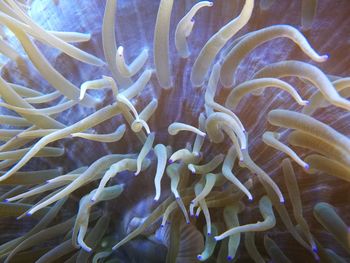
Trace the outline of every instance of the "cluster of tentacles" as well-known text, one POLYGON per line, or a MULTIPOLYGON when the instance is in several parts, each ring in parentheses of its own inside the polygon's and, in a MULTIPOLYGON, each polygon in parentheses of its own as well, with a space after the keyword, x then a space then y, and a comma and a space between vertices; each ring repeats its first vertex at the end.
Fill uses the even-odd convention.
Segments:
MULTIPOLYGON (((53 247, 41 247, 38 262, 49 262, 62 258, 70 262, 105 262, 113 258, 113 252, 139 235, 158 236, 168 248, 167 262, 205 261, 215 256, 219 262, 235 259, 243 234, 246 251, 255 262, 265 262, 266 253, 275 262, 290 262, 273 239, 266 234, 263 239, 266 252, 259 251, 255 244, 255 233, 271 230, 279 219, 298 243, 315 258, 327 262, 346 262, 315 239, 303 215, 302 202, 292 162, 300 166, 308 173, 325 172, 350 183, 350 138, 311 116, 319 108, 331 105, 350 111, 350 102, 344 98, 350 96, 350 78, 328 76, 312 64, 292 60, 273 63, 256 72, 253 78, 236 84, 235 74, 240 63, 253 49, 266 42, 280 37, 289 38, 314 62, 325 62, 328 56, 317 54, 300 31, 289 25, 276 25, 254 31, 233 40, 235 34, 249 22, 254 6, 254 0, 246 0, 241 13, 212 36, 201 50, 192 67, 191 82, 194 88, 203 87, 205 91, 205 111, 198 116, 198 127, 174 121, 168 128, 168 133, 175 137, 179 132, 196 133, 195 141, 175 150, 171 145, 155 144, 156 133, 146 124, 157 109, 158 102, 155 97, 139 113, 133 104, 154 73, 163 89, 173 88, 171 63, 169 63, 169 33, 173 0, 161 0, 154 35, 154 69, 144 69, 148 61, 148 49, 143 50, 132 63, 126 64, 123 47, 117 47, 114 28, 117 0, 107 0, 104 14, 102 39, 105 62, 71 44, 90 40, 88 34, 46 31, 28 16, 21 1, 5 0, 0 2, 0 23, 12 32, 21 44, 29 60, 56 91, 46 94, 8 81, 0 77, 1 106, 13 112, 0 117, 1 124, 8 127, 0 130, 1 140, 5 142, 0 146, 1 168, 0 185, 10 185, 9 191, 1 196, 0 211, 1 217, 22 217, 27 215, 40 219, 29 232, 0 246, 0 256, 7 262, 24 260, 28 249, 41 245, 44 241, 61 238, 60 244, 53 247), (286 209, 284 196, 279 187, 263 169, 252 160, 249 150, 248 132, 244 127, 244 122, 235 113, 235 108, 244 96, 251 93, 257 97, 270 87, 278 88, 288 93, 302 108, 302 112, 280 109, 271 110, 265 117, 270 124, 285 129, 266 131, 262 138, 264 143, 287 155, 281 166, 293 211, 291 215, 286 209), (115 183, 119 173, 127 171, 131 177, 147 172, 147 168, 156 160, 156 173, 154 177, 154 199, 157 204, 155 211, 143 218, 134 217, 130 223, 130 233, 121 240, 115 240, 108 227, 112 211, 105 210, 101 204, 114 201, 127 190, 124 185, 115 183), (78 137, 103 143, 112 143, 123 139, 127 129, 141 141, 143 147, 137 152, 106 155, 86 167, 81 167, 66 174, 59 168, 47 170, 21 171, 24 166, 34 158, 60 157, 65 153, 63 148, 48 146, 61 139, 78 137), (108 66, 112 76, 95 76, 78 87, 64 77, 47 61, 34 40, 53 47, 82 62, 98 66, 108 66), (66 125, 56 119, 62 112, 78 104, 82 107, 94 107, 103 103, 87 93, 91 90, 110 89, 113 95, 113 102, 100 108, 90 115, 71 125, 66 125), (75 215, 57 224, 55 220, 61 209, 78 189, 80 194, 79 208, 75 215), (293 86, 280 78, 291 76, 296 77, 314 86, 316 91, 309 99, 302 98, 293 86), (97 134, 92 131, 94 127, 113 118, 121 114, 125 121, 111 134, 97 134), (244 224, 239 223, 239 215, 245 213, 250 204, 243 199, 258 199, 259 215, 254 223, 244 224), (210 144, 230 144, 229 149, 212 156, 203 156, 202 147, 210 144), (216 91, 220 85, 231 90, 223 105, 215 101, 216 91), (249 170, 251 178, 243 182, 232 171, 238 168, 249 170), (293 149, 293 145, 312 151, 303 160, 293 149), (162 180, 165 175, 169 178, 171 195, 164 199, 164 184, 162 180), (265 195, 256 197, 250 192, 253 187, 263 187, 265 195), (51 107, 41 108, 36 106, 45 103, 51 103, 51 107), (55 105, 54 101, 61 96, 64 100, 55 105)), ((332 206, 326 203, 319 203, 314 208, 314 217, 350 253, 349 229, 332 206)), ((176 26, 175 45, 180 57, 186 58, 191 55, 187 41, 195 24, 194 17, 201 8, 210 8, 214 3, 202 1, 194 5, 176 26)), ((1 39, 1 53, 14 61, 25 59, 1 39)), ((307 16, 316 8, 305 5, 307 16)), ((273 1, 260 1, 266 7, 273 1)))

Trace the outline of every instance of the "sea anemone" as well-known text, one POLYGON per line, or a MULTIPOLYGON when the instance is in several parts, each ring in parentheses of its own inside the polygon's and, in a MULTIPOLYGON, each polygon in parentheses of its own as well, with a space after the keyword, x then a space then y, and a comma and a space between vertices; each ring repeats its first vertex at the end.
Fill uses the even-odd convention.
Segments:
POLYGON ((347 34, 350 6, 346 0, 325 3, 316 1, 231 0, 201 1, 146 0, 66 1, 37 0, 33 1, 5 0, 0 2, 2 73, 0 78, 1 110, 0 180, 2 229, 0 251, 1 259, 5 262, 236 262, 295 262, 345 262, 350 260, 349 202, 350 162, 349 113, 350 79, 347 34))

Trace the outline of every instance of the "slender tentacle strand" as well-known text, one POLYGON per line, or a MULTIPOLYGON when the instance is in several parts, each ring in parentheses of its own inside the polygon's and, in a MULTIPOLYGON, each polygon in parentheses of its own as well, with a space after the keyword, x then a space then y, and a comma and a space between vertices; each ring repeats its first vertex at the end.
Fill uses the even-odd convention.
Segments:
POLYGON ((259 89, 263 89, 267 87, 277 87, 289 93, 295 100, 299 105, 307 105, 308 101, 302 99, 292 86, 285 82, 278 79, 272 78, 264 78, 260 79, 256 79, 244 82, 233 89, 230 93, 226 100, 225 105, 227 108, 234 109, 238 104, 242 97, 254 90, 259 89))
POLYGON ((217 155, 211 160, 207 163, 202 165, 198 165, 190 164, 189 163, 188 168, 192 173, 201 174, 206 174, 213 171, 221 164, 224 159, 224 155, 222 154, 218 154, 220 155, 217 155))
POLYGON ((298 61, 282 61, 269 65, 255 73, 254 78, 259 78, 272 77, 279 78, 289 76, 297 76, 305 79, 309 81, 316 87, 317 87, 324 96, 327 101, 334 105, 338 107, 343 108, 349 111, 350 109, 350 102, 344 98, 340 96, 332 84, 323 72, 317 67, 307 63, 298 61))
POLYGON ((287 140, 291 145, 300 147, 308 149, 316 152, 327 157, 337 161, 349 167, 350 165, 350 158, 347 152, 333 144, 323 140, 310 134, 299 131, 294 131, 290 133, 287 140))
POLYGON ((314 0, 300 2, 267 0, 219 1, 143 1, 107 0, 105 6, 84 0, 67 11, 65 1, 44 1, 0 0, 0 108, 0 216, 2 225, 0 251, 0 262, 195 262, 249 261, 248 256, 255 262, 313 262, 348 262, 350 253, 346 187, 350 181, 349 92, 350 81, 340 57, 344 41, 338 38, 343 27, 334 28, 329 21, 346 19, 341 12, 335 17, 331 7, 321 12, 328 20, 321 26, 312 27, 316 11, 328 5, 314 0), (268 9, 278 10, 289 4, 288 13, 296 5, 301 13, 302 30, 318 29, 307 33, 308 39, 294 27, 286 24, 267 26, 258 16, 277 16, 268 9), (313 62, 279 60, 295 52, 285 45, 266 50, 267 42, 278 38, 292 40, 300 54, 313 62), (72 27, 68 32, 56 31, 55 13, 59 10, 60 17, 71 17, 62 24, 72 27), (335 33, 323 46, 317 41, 322 32, 327 33, 328 27, 335 33), (278 55, 276 64, 268 64, 260 59, 266 53, 278 55), (316 52, 331 47, 332 60, 316 52), (276 88, 287 93, 285 97, 280 93, 263 93, 268 88, 276 88), (333 66, 332 61, 338 63, 331 76, 322 70, 333 66), (291 159, 303 168, 294 170, 291 159), (322 69, 313 65, 325 61, 322 69), (14 235, 10 232, 14 229, 21 229, 14 235), (227 23, 221 27, 219 20, 227 23), (312 213, 316 220, 310 221, 312 213))
POLYGON ((104 56, 106 60, 108 67, 111 72, 113 77, 121 87, 125 88, 131 85, 130 79, 123 77, 119 71, 117 67, 116 60, 117 48, 115 32, 115 24, 116 14, 117 0, 107 0, 106 3, 102 27, 102 44, 104 56))
POLYGON ((318 6, 318 0, 302 0, 301 15, 301 25, 303 30, 307 30, 311 29, 312 25, 312 23, 316 14, 317 4, 318 6))
POLYGON ((160 197, 161 193, 161 181, 165 171, 168 156, 167 155, 167 151, 166 147, 162 144, 158 144, 154 147, 154 151, 157 158, 157 167, 156 174, 154 179, 154 183, 156 192, 154 199, 156 201, 158 201, 160 197))
POLYGON ((232 172, 232 169, 234 165, 235 160, 237 156, 236 151, 234 146, 231 146, 224 160, 224 162, 222 166, 222 173, 225 178, 231 182, 241 190, 247 196, 249 200, 253 200, 253 196, 252 195, 249 191, 236 177, 232 172))
POLYGON ((161 0, 158 11, 155 28, 154 37, 154 61, 156 70, 156 74, 159 82, 162 88, 169 89, 172 85, 171 74, 170 70, 171 70, 169 58, 169 40, 170 22, 170 18, 173 6, 173 0, 161 0))
POLYGON ((208 72, 210 67, 216 56, 227 42, 246 24, 247 24, 251 16, 254 6, 254 0, 246 0, 243 8, 239 16, 231 21, 223 27, 215 34, 210 38, 200 52, 193 66, 191 73, 191 81, 193 86, 198 87, 203 85, 206 76, 208 72))
MULTIPOLYGON (((171 180, 170 186, 171 188, 172 193, 173 193, 177 203, 181 210, 183 214, 187 224, 189 224, 190 221, 189 220, 188 213, 185 206, 183 201, 180 195, 178 190, 180 181, 181 180, 180 169, 180 165, 176 163, 173 164, 167 167, 166 172, 167 170, 167 174, 171 180)), ((163 224, 164 226, 164 221, 163 224)))
POLYGON ((350 139, 348 138, 331 127, 319 121, 314 118, 297 112, 286 110, 272 110, 268 115, 268 120, 271 124, 280 126, 282 127, 296 129, 316 137, 326 142, 334 144, 337 147, 349 153, 350 153, 350 139))
POLYGON ((75 58, 84 62, 100 66, 104 63, 99 59, 71 45, 70 45, 53 35, 48 33, 48 32, 39 26, 24 12, 20 8, 15 1, 10 0, 8 3, 13 9, 12 10, 27 24, 35 31, 40 35, 44 36, 46 42, 55 47, 60 49, 69 55, 75 58))
POLYGON ((349 235, 349 229, 348 227, 335 211, 334 207, 327 203, 322 202, 315 205, 314 208, 313 212, 315 217, 320 224, 335 237, 342 246, 348 251, 350 250, 349 235))
POLYGON ((62 96, 60 92, 58 91, 54 91, 54 92, 47 94, 39 96, 31 97, 24 99, 29 103, 34 104, 38 104, 50 102, 57 99, 58 98, 62 96))
MULTIPOLYGON (((23 46, 34 65, 45 78, 53 86, 68 98, 73 100, 77 100, 79 96, 79 92, 78 88, 65 78, 56 70, 54 69, 30 38, 26 35, 24 31, 15 27, 10 27, 11 31, 13 31, 23 46)), ((88 106, 93 106, 97 103, 95 102, 92 97, 87 96, 82 102, 88 106)))
POLYGON ((143 122, 147 122, 151 117, 157 108, 158 106, 158 102, 156 99, 152 99, 152 100, 139 114, 139 119, 136 119, 132 122, 131 127, 134 132, 141 132, 143 125, 144 127, 143 122))
POLYGON ((349 182, 350 180, 350 167, 342 164, 336 161, 320 155, 316 154, 311 154, 306 157, 306 160, 310 163, 310 167, 311 171, 309 172, 315 172, 315 170, 326 172, 327 174, 335 176, 341 179, 349 182))
POLYGON ((245 232, 244 235, 244 241, 245 247, 248 253, 253 260, 257 263, 262 263, 266 261, 264 259, 258 250, 255 243, 255 232, 245 232))
POLYGON ((175 122, 170 125, 169 125, 168 129, 168 133, 171 135, 175 135, 179 133, 181 131, 189 131, 197 134, 204 137, 206 134, 198 129, 190 125, 182 123, 176 122, 175 122))
POLYGON ((127 77, 125 78, 131 77, 138 73, 145 64, 148 58, 148 49, 144 49, 135 59, 130 65, 127 65, 124 58, 124 49, 121 45, 117 50, 116 60, 117 68, 123 77, 127 77))
POLYGON ((239 148, 243 150, 247 148, 247 143, 246 136, 240 125, 233 118, 226 114, 221 112, 217 112, 210 115, 206 121, 206 130, 210 139, 215 143, 219 143, 222 142, 223 138, 222 134, 219 130, 220 123, 221 124, 225 124, 228 128, 229 129, 233 131, 239 139, 240 146, 239 148))
MULTIPOLYGON (((192 151, 195 156, 199 156, 204 142, 204 136, 202 136, 197 134, 193 145, 192 151)), ((198 118, 198 129, 203 132, 205 131, 205 117, 204 113, 201 113, 198 118)))
POLYGON ((264 221, 256 223, 257 224, 251 224, 235 227, 221 234, 222 235, 215 236, 215 239, 218 241, 223 239, 229 236, 244 232, 257 231, 265 231, 271 228, 275 225, 276 221, 272 208, 271 200, 267 199, 269 198, 265 196, 260 199, 259 204, 259 208, 262 215, 264 219, 264 221))
POLYGON ((192 7, 189 11, 179 22, 176 28, 175 35, 175 46, 179 54, 182 58, 186 58, 190 56, 190 52, 186 38, 188 38, 190 35, 192 31, 195 22, 194 18, 193 18, 200 9, 204 7, 209 7, 213 6, 213 3, 209 1, 200 1, 192 7))
MULTIPOLYGON (((309 100, 310 102, 308 105, 303 108, 302 112, 308 115, 312 115, 318 108, 323 108, 329 106, 329 105, 321 92, 317 90, 311 95, 309 100)), ((347 98, 350 96, 350 88, 349 90, 350 84, 350 78, 339 78, 341 79, 334 80, 332 83, 337 91, 342 97, 347 98)))
POLYGON ((223 63, 222 68, 220 75, 220 79, 222 83, 225 87, 231 87, 234 83, 233 81, 236 70, 242 59, 250 53, 253 49, 262 44, 270 40, 280 37, 286 37, 290 39, 298 45, 303 51, 306 54, 312 59, 317 62, 321 62, 325 61, 328 57, 327 55, 321 56, 316 53, 312 48, 303 35, 296 29, 288 25, 277 25, 259 30, 252 34, 242 39, 238 44, 233 47, 225 59, 223 63))
POLYGON ((289 196, 293 207, 294 216, 302 232, 303 232, 312 248, 315 251, 317 251, 317 247, 310 231, 310 229, 303 215, 302 204, 300 196, 300 192, 292 165, 289 159, 284 159, 282 162, 282 167, 285 181, 288 191, 289 196))
MULTIPOLYGON (((224 212, 224 220, 227 227, 228 228, 238 227, 239 225, 238 212, 239 214, 240 210, 238 203, 233 206, 225 207, 224 212)), ((232 235, 229 237, 228 248, 228 254, 227 259, 230 261, 234 259, 236 255, 240 242, 241 236, 239 232, 238 234, 232 235)))
MULTIPOLYGON (((205 98, 205 106, 217 111, 222 112, 227 114, 235 120, 243 131, 245 131, 245 129, 243 125, 237 115, 230 110, 226 108, 220 104, 215 102, 214 98, 218 86, 219 80, 220 67, 219 63, 216 63, 213 67, 208 83, 208 86, 206 90, 204 100, 205 98)), ((206 114, 209 115, 211 114, 206 114)))
POLYGON ((305 162, 290 148, 286 145, 280 142, 279 139, 280 135, 272 132, 265 132, 263 135, 262 139, 264 143, 280 151, 285 153, 290 156, 293 160, 306 170, 309 169, 309 165, 305 162))
POLYGON ((286 256, 273 240, 266 235, 264 237, 264 245, 267 252, 273 261, 274 262, 280 263, 284 262, 287 263, 291 263, 290 259, 286 256))

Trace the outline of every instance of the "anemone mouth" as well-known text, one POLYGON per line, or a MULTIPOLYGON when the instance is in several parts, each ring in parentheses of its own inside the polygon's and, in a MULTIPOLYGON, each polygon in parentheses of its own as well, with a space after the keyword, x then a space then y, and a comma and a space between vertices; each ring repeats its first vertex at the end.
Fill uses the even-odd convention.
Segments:
POLYGON ((63 1, 28 1, 6 0, 0 6, 0 23, 4 30, 0 51, 4 55, 0 87, 1 101, 0 133, 4 143, 0 146, 1 190, 3 226, 16 226, 16 231, 5 230, 1 235, 0 256, 5 262, 33 260, 40 262, 63 260, 81 262, 119 260, 123 262, 170 262, 252 260, 256 262, 302 260, 328 261, 349 259, 348 201, 347 188, 350 180, 349 97, 350 84, 344 30, 347 26, 349 5, 343 0, 333 9, 330 4, 313 1, 225 1, 178 2, 170 0, 152 1, 125 1, 107 0, 104 7, 94 1, 83 1, 78 5, 63 1), (16 216, 20 221, 10 222, 16 216))

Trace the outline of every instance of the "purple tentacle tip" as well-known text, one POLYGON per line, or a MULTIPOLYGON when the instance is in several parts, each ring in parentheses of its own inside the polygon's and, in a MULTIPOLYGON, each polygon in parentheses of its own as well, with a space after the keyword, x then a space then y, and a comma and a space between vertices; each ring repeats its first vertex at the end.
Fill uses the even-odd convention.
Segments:
POLYGON ((233 259, 233 257, 231 256, 227 256, 227 260, 230 261, 234 260, 233 259))
POLYGON ((27 212, 26 215, 26 216, 30 217, 28 216, 32 216, 32 213, 31 212, 27 212))
POLYGON ((207 235, 210 236, 211 236, 211 232, 208 232, 207 235))
POLYGON ((169 165, 170 164, 174 163, 174 161, 170 159, 168 161, 169 165))
POLYGON ((304 167, 305 170, 309 170, 310 169, 310 165, 309 164, 305 164, 304 167))
POLYGON ((8 203, 9 201, 9 199, 4 199, 3 202, 8 203))
POLYGON ((163 229, 164 225, 163 224, 160 225, 163 229))
POLYGON ((200 260, 202 259, 202 256, 201 255, 197 255, 197 259, 200 260))
POLYGON ((219 237, 215 236, 214 239, 215 241, 219 241, 219 237))

